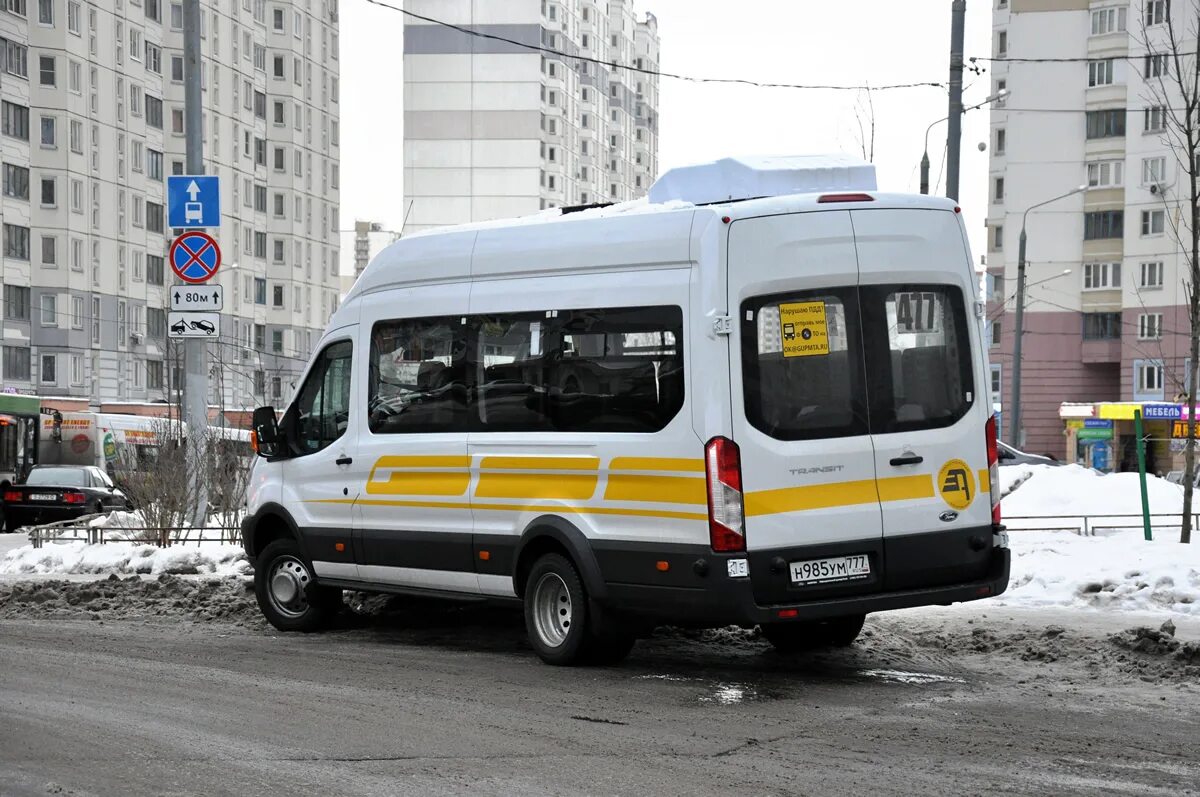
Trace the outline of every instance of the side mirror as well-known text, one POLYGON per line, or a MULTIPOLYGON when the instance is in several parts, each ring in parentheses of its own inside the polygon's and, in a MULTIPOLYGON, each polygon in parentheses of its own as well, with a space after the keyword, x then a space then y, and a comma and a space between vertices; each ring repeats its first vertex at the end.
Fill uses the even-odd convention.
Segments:
POLYGON ((252 431, 254 448, 259 457, 275 457, 281 449, 281 438, 275 410, 273 406, 263 406, 255 409, 252 416, 252 431))

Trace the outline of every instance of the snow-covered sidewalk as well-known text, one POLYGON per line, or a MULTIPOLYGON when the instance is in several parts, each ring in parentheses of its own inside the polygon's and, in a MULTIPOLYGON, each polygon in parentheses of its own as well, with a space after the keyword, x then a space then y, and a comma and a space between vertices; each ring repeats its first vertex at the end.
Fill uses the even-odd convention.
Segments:
POLYGON ((49 543, 37 549, 28 544, 10 551, 0 560, 0 577, 45 574, 150 574, 203 574, 219 576, 235 576, 248 574, 251 569, 241 546, 220 543, 178 544, 164 549, 145 543, 120 542, 92 545, 81 542, 49 543))

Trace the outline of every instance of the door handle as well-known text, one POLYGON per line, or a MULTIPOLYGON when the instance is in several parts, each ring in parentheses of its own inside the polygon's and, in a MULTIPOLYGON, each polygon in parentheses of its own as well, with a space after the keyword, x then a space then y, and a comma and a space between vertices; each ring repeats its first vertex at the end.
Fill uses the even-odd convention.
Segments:
POLYGON ((923 457, 918 455, 907 455, 890 459, 890 464, 894 466, 915 465, 923 462, 923 457))
POLYGON ((353 461, 352 457, 345 456, 341 456, 335 460, 335 464, 340 466, 343 465, 350 465, 353 461))

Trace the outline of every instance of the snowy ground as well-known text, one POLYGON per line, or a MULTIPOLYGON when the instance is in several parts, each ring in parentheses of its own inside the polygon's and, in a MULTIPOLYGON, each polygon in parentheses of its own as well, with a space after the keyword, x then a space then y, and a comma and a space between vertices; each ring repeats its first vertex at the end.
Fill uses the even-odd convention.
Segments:
POLYGON ((114 542, 93 546, 82 542, 64 543, 48 543, 38 550, 27 544, 9 551, 0 561, 0 576, 18 576, 48 574, 150 574, 205 574, 219 576, 235 576, 250 573, 250 567, 240 546, 216 543, 182 544, 163 549, 146 543, 114 542))

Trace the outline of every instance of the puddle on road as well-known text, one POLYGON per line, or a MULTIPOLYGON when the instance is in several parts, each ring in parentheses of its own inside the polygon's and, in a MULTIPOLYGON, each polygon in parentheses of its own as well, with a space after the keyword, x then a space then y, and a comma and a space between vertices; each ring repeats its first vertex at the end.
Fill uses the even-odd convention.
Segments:
POLYGON ((965 683, 964 679, 952 676, 941 675, 930 673, 914 672, 886 669, 861 670, 857 675, 878 679, 890 682, 917 685, 922 685, 936 683, 965 683))
POLYGON ((667 674, 647 674, 635 676, 635 679, 644 680, 660 680, 672 682, 687 682, 699 680, 699 679, 690 677, 667 674))
POLYGON ((717 683, 710 693, 698 697, 700 702, 727 706, 740 704, 746 702, 762 699, 759 694, 754 688, 744 684, 732 683, 717 683))

